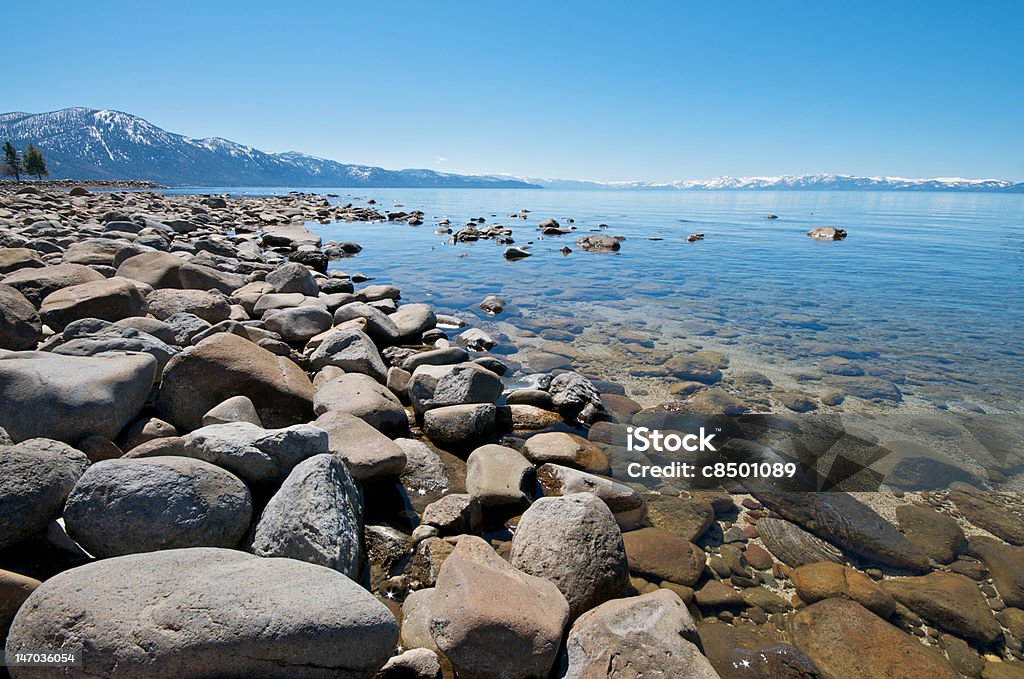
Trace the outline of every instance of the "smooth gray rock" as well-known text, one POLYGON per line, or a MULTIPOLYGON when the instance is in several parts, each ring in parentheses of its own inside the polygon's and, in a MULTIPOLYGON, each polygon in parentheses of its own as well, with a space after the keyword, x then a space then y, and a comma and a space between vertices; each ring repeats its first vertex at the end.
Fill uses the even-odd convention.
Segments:
POLYGON ((5 349, 17 351, 34 349, 42 336, 42 324, 34 306, 23 294, 16 289, 8 285, 0 284, 0 349, 5 349))
POLYGON ((389 317, 396 326, 400 336, 404 339, 417 339, 426 331, 435 327, 437 323, 437 318, 431 306, 426 304, 406 304, 401 306, 389 317))
POLYGON ((183 288, 179 272, 186 261, 183 257, 165 252, 156 251, 142 253, 122 261, 117 270, 116 276, 130 279, 147 284, 154 288, 183 288))
POLYGON ((0 550, 44 529, 61 515, 66 499, 77 481, 90 463, 84 453, 66 444, 51 439, 35 438, 12 445, 0 445, 0 546, 0 550))
POLYGON ((326 309, 316 306, 304 306, 292 308, 276 310, 267 313, 263 318, 266 329, 279 334, 285 342, 304 342, 332 327, 333 323, 333 317, 326 309))
POLYGON ((423 427, 425 433, 431 441, 442 447, 450 447, 463 449, 472 447, 487 439, 495 428, 496 409, 493 403, 448 406, 429 410, 424 414, 423 427))
POLYGON ((398 477, 406 467, 406 454, 400 446, 365 421, 349 413, 333 411, 321 414, 313 424, 328 433, 330 452, 342 458, 355 479, 362 482, 373 482, 398 477))
POLYGON ((213 425, 240 422, 246 422, 262 428, 263 426, 255 407, 250 399, 245 396, 237 396, 227 399, 210 410, 202 417, 202 427, 213 425))
POLYGON ((339 307, 335 312, 334 319, 336 325, 351 320, 361 318, 366 320, 366 333, 378 344, 385 345, 397 343, 401 338, 401 333, 393 320, 382 311, 362 302, 355 302, 339 307))
POLYGON ((90 357, 65 356, 47 352, 12 352, 0 357, 0 425, 17 441, 37 437, 46 437, 72 443, 92 434, 114 439, 125 425, 135 419, 145 403, 157 374, 158 363, 150 354, 136 353, 90 357))
POLYGON ((476 403, 493 403, 500 397, 503 387, 501 378, 490 371, 474 363, 464 363, 452 366, 421 365, 413 373, 409 385, 409 397, 417 414, 421 415, 430 409, 456 405, 476 403))
POLYGON ((558 496, 585 492, 593 494, 604 502, 612 512, 622 530, 631 530, 640 526, 646 515, 646 505, 643 495, 636 489, 609 478, 554 464, 548 463, 537 468, 537 480, 545 496, 558 496))
POLYGON ((4 284, 13 287, 23 294, 28 300, 38 307, 47 296, 61 289, 86 283, 106 280, 103 275, 88 266, 77 264, 59 264, 40 268, 22 269, 10 274, 3 279, 4 284))
POLYGON ((485 507, 517 505, 528 505, 532 495, 533 465, 517 451, 509 447, 493 444, 488 444, 475 449, 467 459, 466 491, 485 507))
POLYGON ((550 580, 558 587, 569 603, 571 618, 575 619, 584 612, 622 594, 629 583, 629 568, 620 530, 610 510, 597 496, 589 493, 578 493, 559 497, 540 498, 530 506, 520 519, 512 543, 510 563, 523 572, 550 580))
POLYGON ((62 332, 62 342, 51 349, 54 353, 76 356, 93 356, 106 352, 122 352, 129 351, 146 353, 156 358, 159 374, 170 359, 178 353, 178 349, 143 331, 95 318, 87 318, 71 322, 62 332))
POLYGON ((159 320, 166 320, 179 313, 190 313, 211 324, 215 324, 230 318, 231 313, 228 301, 222 294, 196 290, 157 289, 145 296, 149 307, 149 312, 159 320))
POLYGON ((252 516, 252 504, 249 490, 241 480, 223 469, 203 461, 185 457, 154 457, 134 459, 115 459, 102 461, 90 466, 76 484, 69 497, 64 511, 65 527, 71 537, 93 555, 102 558, 142 552, 190 547, 235 547, 246 533, 252 516))
POLYGON ((328 365, 338 367, 350 373, 354 372, 367 375, 382 383, 386 381, 387 370, 376 346, 368 335, 357 329, 343 329, 332 333, 323 340, 310 357, 310 364, 314 370, 320 370, 328 365))
POLYGON ((215 268, 194 262, 190 262, 182 265, 178 271, 178 275, 180 279, 182 288, 201 290, 216 290, 224 294, 228 295, 245 284, 245 277, 239 274, 219 270, 215 268))
POLYGON ((699 649, 699 640, 693 620, 679 596, 666 588, 648 594, 610 601, 584 614, 573 624, 566 641, 566 669, 561 676, 567 679, 614 676, 610 669, 623 668, 623 676, 637 677, 662 676, 683 679, 718 679, 719 675, 699 649))
POLYGON ((404 435, 408 430, 408 417, 400 401, 385 387, 369 376, 357 373, 347 373, 325 383, 316 391, 313 401, 314 411, 318 416, 328 412, 345 412, 358 417, 377 429, 388 435, 404 435))
POLYGON ((145 316, 148 308, 147 300, 133 282, 126 279, 113 277, 109 279, 80 284, 58 290, 47 296, 40 305, 39 314, 43 322, 56 331, 61 331, 70 323, 76 320, 86 318, 97 318, 109 321, 116 321, 127 317, 145 316))
POLYGON ((285 557, 325 566, 357 580, 362 566, 363 511, 361 494, 342 460, 336 456, 325 454, 312 457, 297 465, 265 508, 255 529, 252 552, 261 557, 285 557))
POLYGON ((413 373, 420 365, 452 365, 469 361, 469 356, 465 349, 453 346, 447 348, 437 349, 415 353, 404 360, 401 365, 402 369, 413 373))
MULTIPOLYGON (((80 679, 124 679, 238 677, 269 679, 286 676, 298 679, 369 679, 388 660, 398 636, 398 623, 384 605, 350 579, 330 569, 289 559, 263 559, 238 551, 213 548, 193 548, 126 556, 103 560, 58 574, 35 590, 14 621, 8 641, 8 651, 46 649, 50 651, 87 649, 88 658, 73 674, 80 679)), ((14 677, 66 677, 64 668, 17 669, 14 677)))
POLYGON ((306 296, 317 297, 319 290, 317 284, 309 269, 304 265, 294 262, 287 262, 266 275, 266 282, 273 286, 275 293, 300 293, 306 296))
POLYGON ((422 648, 416 648, 404 652, 390 659, 376 676, 375 679, 440 679, 443 675, 437 654, 433 650, 422 648))
POLYGON ((205 461, 228 470, 252 486, 261 488, 281 483, 298 463, 315 455, 329 453, 327 433, 312 425, 299 425, 278 429, 264 429, 245 421, 202 427, 183 437, 181 443, 183 455, 205 461))

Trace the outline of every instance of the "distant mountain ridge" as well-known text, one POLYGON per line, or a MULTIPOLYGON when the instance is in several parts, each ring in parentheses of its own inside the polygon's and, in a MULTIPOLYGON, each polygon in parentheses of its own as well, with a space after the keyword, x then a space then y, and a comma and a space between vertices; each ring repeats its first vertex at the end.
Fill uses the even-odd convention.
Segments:
MULTIPOLYGON (((1024 182, 1012 182, 1008 180, 949 178, 915 179, 895 177, 863 177, 835 174, 804 174, 769 177, 756 177, 736 178, 727 176, 704 180, 682 180, 667 182, 641 182, 637 181, 603 182, 580 180, 552 180, 527 177, 514 177, 522 181, 552 189, 603 190, 681 190, 818 191, 944 191, 1024 193, 1024 182)), ((512 178, 508 174, 494 176, 512 178)))
POLYGON ((195 139, 163 130, 138 116, 116 111, 77 107, 36 114, 13 112, 0 114, 0 142, 9 140, 22 150, 30 141, 44 152, 51 179, 102 180, 143 179, 173 186, 248 186, 374 188, 539 188, 589 190, 755 190, 796 191, 859 190, 992 192, 1024 193, 1024 183, 995 179, 864 177, 836 174, 813 174, 659 182, 622 181, 616 182, 545 179, 498 174, 488 175, 459 175, 424 169, 389 170, 373 166, 347 164, 297 152, 269 153, 219 137, 195 139))
POLYGON ((52 180, 66 178, 83 180, 144 179, 173 186, 228 186, 367 187, 540 188, 515 179, 451 174, 422 169, 389 170, 371 166, 346 164, 295 152, 269 153, 222 138, 193 139, 166 131, 137 116, 112 110, 98 110, 80 107, 39 114, 16 112, 0 114, 0 140, 9 140, 22 150, 30 141, 43 151, 52 180))

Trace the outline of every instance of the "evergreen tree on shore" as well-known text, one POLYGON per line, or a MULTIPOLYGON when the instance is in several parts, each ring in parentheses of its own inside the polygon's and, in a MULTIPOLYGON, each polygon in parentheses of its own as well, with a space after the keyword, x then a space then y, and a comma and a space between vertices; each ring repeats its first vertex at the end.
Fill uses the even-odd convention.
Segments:
POLYGON ((22 161, 24 170, 30 175, 34 175, 41 180, 43 176, 48 176, 48 172, 45 160, 41 152, 30 142, 23 155, 22 161))
POLYGON ((14 176, 16 180, 20 180, 21 160, 16 150, 9 140, 3 145, 3 162, 0 168, 5 176, 14 176))

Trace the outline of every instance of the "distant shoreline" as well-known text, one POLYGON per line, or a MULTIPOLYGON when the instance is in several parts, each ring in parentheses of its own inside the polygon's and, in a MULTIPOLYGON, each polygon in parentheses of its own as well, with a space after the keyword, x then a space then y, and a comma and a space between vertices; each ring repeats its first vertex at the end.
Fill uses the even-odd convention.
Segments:
POLYGON ((75 187, 92 188, 128 188, 151 189, 164 189, 170 187, 147 180, 134 179, 114 180, 88 180, 54 179, 37 180, 31 179, 24 179, 20 180, 3 180, 0 184, 7 186, 30 186, 39 188, 70 189, 75 187))

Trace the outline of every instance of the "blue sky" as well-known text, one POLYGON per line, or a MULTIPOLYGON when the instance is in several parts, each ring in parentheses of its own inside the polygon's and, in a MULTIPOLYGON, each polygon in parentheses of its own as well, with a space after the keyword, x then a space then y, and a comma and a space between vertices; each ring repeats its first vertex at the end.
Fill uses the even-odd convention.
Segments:
POLYGON ((43 111, 77 105, 128 111, 169 130, 196 137, 221 136, 271 151, 297 150, 346 162, 470 173, 506 173, 539 177, 658 180, 816 172, 868 175, 997 177, 1024 181, 1024 2, 785 2, 396 2, 251 2, 10 2, 3 12, 6 56, 0 110, 43 111))

